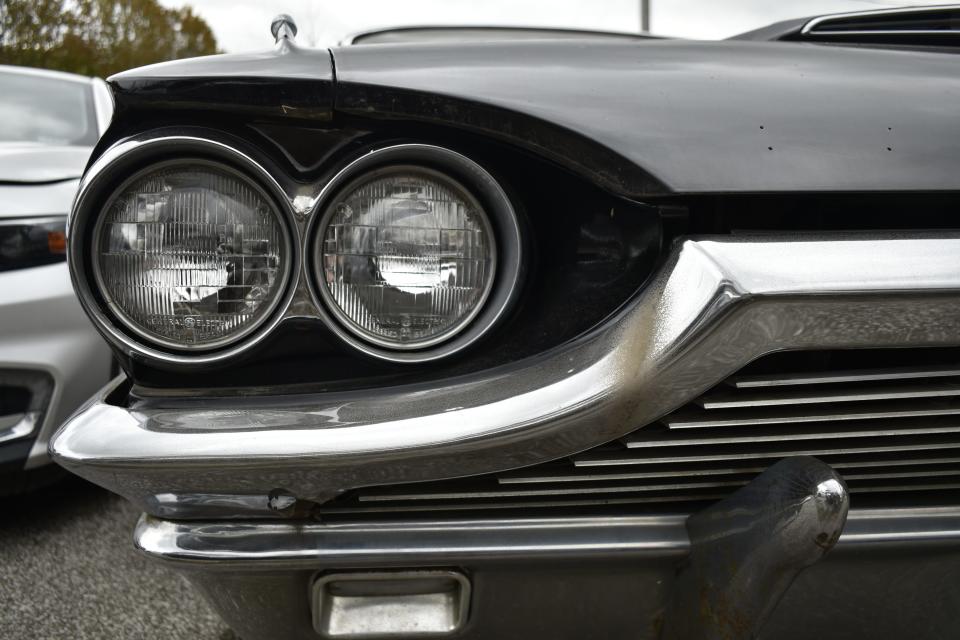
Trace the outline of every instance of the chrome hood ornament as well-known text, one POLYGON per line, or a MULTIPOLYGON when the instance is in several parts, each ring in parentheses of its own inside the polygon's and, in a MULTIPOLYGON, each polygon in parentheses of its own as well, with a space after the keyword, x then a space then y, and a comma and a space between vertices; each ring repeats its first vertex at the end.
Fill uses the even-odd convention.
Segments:
POLYGON ((272 20, 270 28, 271 33, 274 37, 276 43, 280 43, 281 40, 285 39, 291 41, 295 40, 298 30, 295 22, 291 16, 287 14, 279 14, 272 20))

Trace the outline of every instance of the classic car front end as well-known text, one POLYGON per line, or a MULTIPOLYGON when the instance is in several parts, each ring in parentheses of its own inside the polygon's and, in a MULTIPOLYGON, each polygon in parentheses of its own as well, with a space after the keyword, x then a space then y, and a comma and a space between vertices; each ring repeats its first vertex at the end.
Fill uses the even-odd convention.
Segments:
POLYGON ((960 84, 947 30, 956 9, 860 15, 777 26, 775 33, 712 43, 586 35, 581 39, 354 46, 318 51, 297 47, 289 20, 276 21, 277 48, 270 53, 220 56, 144 67, 111 78, 117 112, 82 181, 70 224, 69 265, 80 300, 125 370, 58 431, 50 452, 67 468, 130 499, 145 512, 134 533, 137 546, 188 576, 241 637, 686 638, 765 637, 950 637, 960 596, 960 238, 954 218, 960 198, 960 84))

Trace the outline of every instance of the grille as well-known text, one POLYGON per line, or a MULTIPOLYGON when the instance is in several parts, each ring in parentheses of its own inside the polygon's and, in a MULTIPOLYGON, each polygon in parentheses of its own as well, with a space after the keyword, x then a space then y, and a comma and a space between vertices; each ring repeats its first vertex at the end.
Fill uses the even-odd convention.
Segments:
POLYGON ((325 513, 342 513, 518 509, 630 508, 688 510, 696 503, 718 500, 746 483, 781 457, 812 454, 836 468, 848 482, 854 506, 890 506, 907 504, 960 503, 960 355, 952 350, 891 350, 855 352, 807 352, 767 356, 684 407, 611 443, 565 459, 510 472, 449 481, 367 488, 349 493, 322 507, 325 513))

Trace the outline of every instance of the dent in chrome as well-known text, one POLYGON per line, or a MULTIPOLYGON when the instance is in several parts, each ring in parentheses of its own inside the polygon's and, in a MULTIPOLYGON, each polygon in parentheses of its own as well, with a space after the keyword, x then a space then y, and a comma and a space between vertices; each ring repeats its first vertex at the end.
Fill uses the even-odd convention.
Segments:
MULTIPOLYGON (((227 492, 260 498, 260 512, 268 515, 267 492, 280 488, 301 500, 322 502, 349 488, 436 479, 507 470, 566 456, 615 439, 684 404, 756 358, 773 351, 791 349, 960 345, 960 237, 854 236, 827 237, 690 239, 678 245, 654 282, 614 319, 583 339, 510 366, 440 382, 345 393, 294 394, 245 399, 238 410, 236 399, 170 400, 128 410, 99 399, 64 425, 52 444, 52 454, 68 469, 131 499, 150 513, 158 494, 202 497, 227 492)), ((195 505, 189 517, 201 517, 195 505)))

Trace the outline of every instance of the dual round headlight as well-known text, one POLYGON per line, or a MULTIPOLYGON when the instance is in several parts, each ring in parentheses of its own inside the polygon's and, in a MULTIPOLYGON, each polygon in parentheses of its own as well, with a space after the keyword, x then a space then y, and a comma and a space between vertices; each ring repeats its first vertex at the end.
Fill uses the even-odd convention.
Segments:
MULTIPOLYGON (((418 144, 371 153, 336 176, 323 194, 310 225, 300 230, 306 241, 307 269, 320 316, 346 341, 368 353, 393 360, 431 359, 464 347, 488 329, 504 310, 519 271, 519 233, 510 203, 488 173, 459 154, 418 144), (506 239, 506 269, 501 263, 498 238, 506 239), (443 162, 453 160, 452 172, 443 171, 443 162)), ((162 162, 138 171, 109 195, 92 229, 92 272, 105 306, 138 341, 185 353, 207 353, 253 341, 271 317, 276 321, 291 298, 299 260, 294 251, 298 229, 276 192, 227 164, 206 159, 162 162)))
POLYGON ((285 228, 278 209, 264 189, 242 175, 219 164, 194 162, 170 164, 145 170, 121 187, 108 201, 96 228, 93 249, 95 278, 115 314, 137 334, 163 346, 186 349, 211 348, 234 342, 253 331, 276 306, 290 266, 285 228))
POLYGON ((492 289, 496 268, 496 242, 492 227, 481 205, 464 186, 437 171, 415 166, 394 166, 372 171, 344 187, 331 201, 323 217, 314 253, 322 298, 343 326, 361 339, 386 348, 415 349, 437 344, 461 330, 476 316, 492 289))

